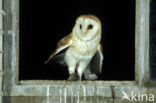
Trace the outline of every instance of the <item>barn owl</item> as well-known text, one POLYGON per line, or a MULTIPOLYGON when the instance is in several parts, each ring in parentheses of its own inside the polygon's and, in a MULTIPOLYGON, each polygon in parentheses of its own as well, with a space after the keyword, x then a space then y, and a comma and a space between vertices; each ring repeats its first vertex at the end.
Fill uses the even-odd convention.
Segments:
POLYGON ((101 73, 102 69, 103 56, 102 51, 102 46, 100 42, 101 40, 101 36, 102 28, 100 20, 95 16, 91 15, 80 15, 76 20, 76 22, 73 28, 71 33, 65 37, 61 39, 58 43, 55 51, 53 52, 52 53, 46 62, 46 63, 52 58, 58 54, 62 51, 65 50, 63 58, 62 58, 63 60, 66 64, 68 68, 69 74, 70 75, 68 79, 69 80, 82 80, 82 76, 84 73, 84 78, 88 80, 93 80, 97 79, 97 75, 101 73))

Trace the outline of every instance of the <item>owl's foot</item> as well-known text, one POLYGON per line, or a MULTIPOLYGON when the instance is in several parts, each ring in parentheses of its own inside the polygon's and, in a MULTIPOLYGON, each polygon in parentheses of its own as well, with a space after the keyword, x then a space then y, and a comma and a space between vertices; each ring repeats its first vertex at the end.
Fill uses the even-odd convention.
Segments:
POLYGON ((96 74, 86 74, 85 77, 85 79, 90 80, 92 81, 97 79, 98 78, 96 74))
POLYGON ((79 77, 77 73, 73 73, 72 75, 71 73, 68 79, 70 81, 75 81, 79 80, 79 77))

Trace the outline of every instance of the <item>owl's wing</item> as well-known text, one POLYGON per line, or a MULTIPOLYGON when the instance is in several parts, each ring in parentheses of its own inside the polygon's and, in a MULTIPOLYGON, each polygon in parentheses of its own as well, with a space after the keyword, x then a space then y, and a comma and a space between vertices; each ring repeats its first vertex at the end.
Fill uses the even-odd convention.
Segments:
POLYGON ((63 50, 69 47, 72 43, 72 35, 70 35, 72 34, 68 35, 60 40, 57 44, 56 49, 54 52, 53 51, 46 62, 45 60, 45 64, 49 62, 54 56, 63 50))
POLYGON ((98 53, 100 56, 99 60, 100 58, 100 66, 99 71, 101 74, 102 70, 102 66, 104 57, 103 52, 103 48, 101 44, 98 46, 98 53))
POLYGON ((104 59, 102 46, 103 45, 99 44, 97 51, 93 57, 90 63, 89 62, 89 67, 92 73, 96 73, 94 74, 99 75, 99 73, 103 72, 102 71, 102 67, 103 59, 104 59))

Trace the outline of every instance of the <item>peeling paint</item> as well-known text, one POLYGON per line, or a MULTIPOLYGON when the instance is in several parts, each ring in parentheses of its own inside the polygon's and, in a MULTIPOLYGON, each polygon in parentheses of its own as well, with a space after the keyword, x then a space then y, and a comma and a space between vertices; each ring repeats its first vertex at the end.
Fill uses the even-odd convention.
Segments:
POLYGON ((50 96, 49 89, 50 85, 47 85, 47 90, 46 94, 47 98, 47 103, 49 103, 49 94, 50 96))
POLYGON ((67 99, 66 101, 66 97, 67 95, 66 94, 67 90, 65 86, 64 91, 64 103, 66 103, 67 99))
POLYGON ((84 102, 86 103, 86 90, 85 86, 82 86, 84 95, 84 102))
POLYGON ((73 87, 70 88, 71 94, 71 103, 75 103, 73 101, 74 97, 73 92, 73 87))
POLYGON ((77 91, 77 103, 79 103, 79 91, 77 91))
POLYGON ((60 103, 62 103, 62 88, 60 88, 60 103))

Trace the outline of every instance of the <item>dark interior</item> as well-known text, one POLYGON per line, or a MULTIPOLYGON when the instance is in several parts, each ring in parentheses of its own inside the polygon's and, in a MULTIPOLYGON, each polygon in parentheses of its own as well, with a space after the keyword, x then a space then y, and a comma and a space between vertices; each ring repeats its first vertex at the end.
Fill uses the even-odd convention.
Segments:
POLYGON ((135 22, 135 0, 96 0, 92 1, 78 0, 69 1, 65 0, 65 1, 58 0, 53 2, 49 0, 50 1, 36 0, 20 0, 20 54, 19 61, 20 59, 19 66, 19 80, 66 80, 69 76, 67 68, 58 64, 51 62, 45 65, 44 63, 47 59, 52 51, 55 50, 56 45, 58 40, 59 40, 70 33, 75 23, 76 18, 80 15, 85 14, 90 14, 95 15, 101 20, 102 24, 102 42, 104 54, 103 69, 102 73, 99 80, 135 80, 134 74, 135 74, 134 64, 135 56, 134 52, 135 52, 134 48, 135 22))
POLYGON ((150 10, 150 53, 149 51, 150 55, 150 63, 149 61, 150 65, 150 72, 151 80, 155 80, 156 82, 156 1, 155 0, 151 0, 150 7, 151 7, 150 10))

